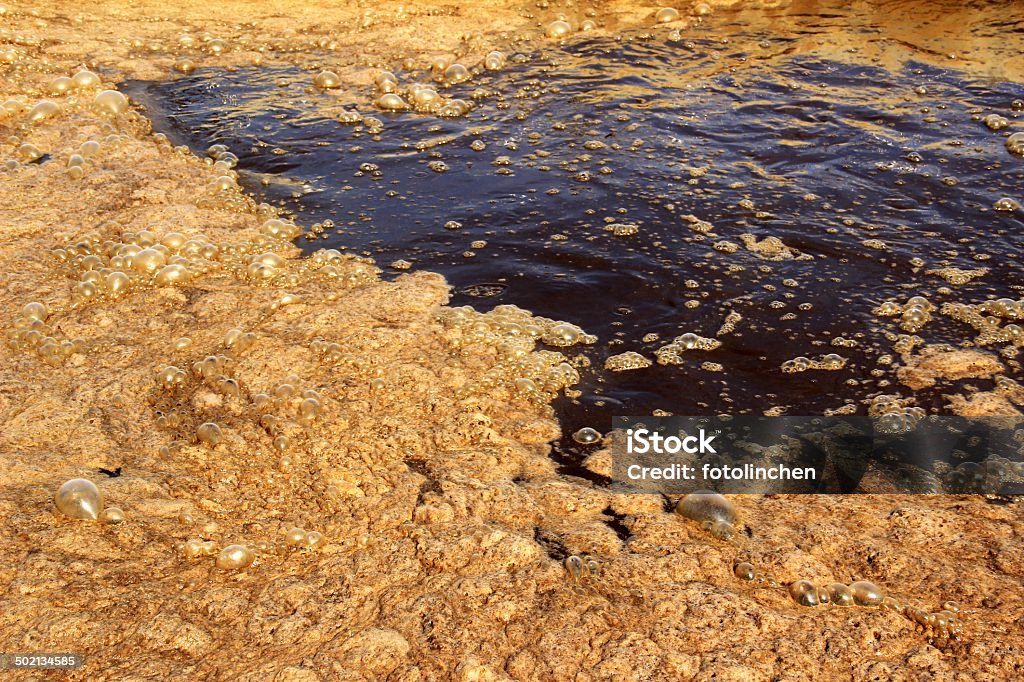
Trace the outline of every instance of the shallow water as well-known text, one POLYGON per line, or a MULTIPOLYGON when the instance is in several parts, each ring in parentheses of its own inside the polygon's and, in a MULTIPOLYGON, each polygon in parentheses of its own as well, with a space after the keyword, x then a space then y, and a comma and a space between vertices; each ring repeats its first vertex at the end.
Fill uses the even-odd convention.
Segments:
MULTIPOLYGON (((784 30, 770 21, 753 28, 735 14, 711 29, 633 31, 544 45, 497 73, 485 72, 446 93, 467 99, 480 87, 488 92, 466 118, 445 120, 413 113, 387 114, 360 107, 386 124, 379 140, 329 117, 323 108, 339 100, 310 88, 313 72, 290 66, 201 72, 166 83, 132 85, 159 129, 199 150, 223 142, 239 155, 243 184, 264 200, 285 206, 304 225, 333 221, 324 238, 300 244, 365 252, 384 266, 398 259, 444 274, 456 289, 452 303, 484 308, 509 303, 578 324, 600 340, 583 351, 594 364, 584 375, 582 398, 560 404, 568 433, 584 423, 604 430, 614 414, 758 413, 782 405, 792 414, 812 414, 881 392, 897 392, 890 370, 872 378, 879 356, 893 352, 882 331, 899 331, 894 321, 870 313, 880 301, 925 294, 934 302, 1021 296, 1024 213, 993 211, 993 202, 1006 195, 1024 201, 1024 161, 1004 149, 1005 136, 1024 127, 1011 102, 1024 98, 1024 84, 935 59, 935 36, 915 47, 891 36, 907 60, 857 50, 876 41, 877 30, 863 17, 820 10, 794 23, 790 7, 784 30), (601 369, 606 357, 632 349, 654 360, 654 350, 687 331, 712 338, 732 310, 744 318, 716 351, 688 351, 682 364, 615 373, 601 369), (740 245, 740 235, 773 236, 810 258, 770 263, 740 245), (849 359, 843 370, 785 374, 778 369, 788 358, 837 353, 849 359), (935 293, 947 283, 925 271, 945 267, 989 268, 988 274, 946 295, 935 293), (979 118, 996 112, 1010 120, 1008 129, 993 132, 979 118), (610 222, 637 224, 638 234, 618 237, 604 227, 610 222), (714 225, 708 236, 690 229, 687 214, 714 225), (857 348, 833 347, 836 335, 859 340, 857 348), (721 240, 740 246, 732 255, 711 248, 721 240), (807 49, 806 35, 827 38, 818 49, 807 49), (438 159, 449 167, 439 174, 427 166, 438 159), (701 368, 704 361, 722 364, 721 372, 701 368), (864 240, 881 240, 884 250, 864 246, 864 240)), ((941 318, 918 333, 927 341, 963 342, 973 330, 941 318)), ((398 73, 403 84, 429 79, 428 73, 398 73)), ((926 408, 942 404, 938 393, 918 397, 926 408)), ((1016 23, 1007 39, 1021 41, 1016 23)))

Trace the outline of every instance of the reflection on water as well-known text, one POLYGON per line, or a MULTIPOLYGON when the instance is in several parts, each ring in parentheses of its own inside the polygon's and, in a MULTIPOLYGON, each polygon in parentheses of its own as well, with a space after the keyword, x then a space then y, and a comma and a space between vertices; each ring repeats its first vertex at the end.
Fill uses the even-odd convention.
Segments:
MULTIPOLYGON (((712 28, 624 32, 550 45, 501 71, 481 73, 450 93, 477 102, 469 117, 446 121, 417 114, 367 113, 385 121, 379 139, 335 120, 337 97, 310 89, 312 73, 294 67, 200 73, 164 84, 135 84, 159 127, 199 149, 220 141, 240 156, 243 184, 268 201, 285 205, 304 225, 319 224, 324 237, 302 243, 367 253, 383 266, 400 259, 444 273, 456 290, 452 304, 515 304, 545 316, 573 321, 601 339, 586 351, 593 369, 584 373, 584 397, 561 406, 570 433, 584 423, 606 430, 612 414, 760 412, 779 405, 798 415, 834 408, 875 394, 900 392, 888 363, 895 323, 871 313, 881 301, 923 295, 936 302, 1021 296, 1022 215, 992 208, 1002 196, 1024 199, 1024 162, 1006 151, 1005 136, 1024 127, 1014 101, 1024 97, 1012 60, 984 62, 976 46, 986 44, 985 58, 1020 53, 1024 22, 997 9, 963 10, 958 23, 911 3, 890 3, 874 15, 853 4, 826 11, 821 3, 792 3, 749 24, 750 12, 724 13, 712 28), (684 352, 680 363, 617 373, 602 369, 606 357, 633 350, 653 361, 657 350, 685 332, 719 340, 720 348, 684 352), (846 359, 839 369, 783 373, 781 366, 796 356, 821 357, 834 352, 846 359), (954 288, 932 272, 945 267, 985 273, 954 288), (982 119, 991 113, 1006 117, 1009 127, 992 131, 982 119), (787 248, 758 250, 768 236, 787 248)), ((917 332, 924 340, 960 344, 972 331, 942 318, 917 332)), ((938 394, 918 400, 926 407, 940 405, 938 394)), ((399 73, 404 84, 430 76, 399 73)))

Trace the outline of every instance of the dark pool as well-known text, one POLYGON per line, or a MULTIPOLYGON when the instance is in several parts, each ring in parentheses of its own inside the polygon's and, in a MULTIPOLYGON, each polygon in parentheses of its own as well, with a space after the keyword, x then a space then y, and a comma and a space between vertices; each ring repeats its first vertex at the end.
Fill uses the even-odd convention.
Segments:
MULTIPOLYGON (((466 118, 446 120, 415 114, 366 113, 384 120, 385 132, 376 140, 319 112, 337 96, 311 90, 312 72, 294 66, 205 71, 164 83, 134 83, 132 90, 164 132, 198 150, 222 142, 238 155, 243 184, 261 199, 285 207, 304 225, 333 221, 324 239, 300 242, 310 249, 333 247, 371 255, 383 268, 399 258, 445 275, 454 287, 452 303, 485 308, 512 303, 544 316, 568 320, 599 336, 599 344, 582 350, 594 364, 583 372, 583 397, 558 405, 569 431, 585 423, 603 430, 613 414, 650 414, 655 408, 678 414, 751 413, 782 405, 791 414, 813 414, 882 392, 899 392, 890 367, 877 359, 893 350, 883 331, 899 331, 894 321, 873 316, 871 309, 884 299, 924 295, 935 302, 1021 296, 1024 214, 992 210, 1003 195, 1024 201, 1024 160, 1005 151, 1004 136, 1024 126, 1012 100, 1024 98, 1024 84, 983 77, 909 58, 893 71, 870 59, 793 49, 797 37, 766 31, 732 32, 727 41, 702 28, 681 33, 635 31, 543 47, 498 72, 481 74, 448 93, 469 99, 478 88, 487 91, 466 118), (613 374, 601 368, 606 357, 632 349, 652 359, 654 350, 686 331, 712 337, 732 310, 744 317, 717 351, 686 353, 685 363, 613 374), (806 258, 774 262, 761 259, 740 245, 741 234, 776 237, 806 258), (833 352, 850 359, 843 370, 784 374, 778 368, 787 359, 833 352), (946 282, 926 271, 949 266, 990 272, 943 295, 946 282), (979 119, 993 112, 1009 119, 1009 128, 994 132, 979 119), (637 224, 638 234, 618 237, 604 227, 608 222, 637 224), (688 214, 714 226, 709 236, 690 229, 688 214), (712 247, 723 240, 742 247, 729 255, 712 247), (831 346, 835 336, 858 340, 854 348, 831 346), (444 161, 446 173, 429 169, 431 161, 444 161)), ((939 318, 918 333, 927 341, 959 343, 974 336, 970 328, 939 318)), ((925 408, 942 404, 938 392, 918 396, 925 408)), ((404 83, 428 75, 399 73, 404 83)))

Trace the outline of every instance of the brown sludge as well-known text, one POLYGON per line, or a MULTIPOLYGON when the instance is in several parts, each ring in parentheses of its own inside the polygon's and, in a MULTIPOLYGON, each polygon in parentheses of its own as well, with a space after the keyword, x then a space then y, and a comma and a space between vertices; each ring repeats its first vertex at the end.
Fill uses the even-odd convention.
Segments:
MULTIPOLYGON (((742 560, 787 582, 809 577, 818 585, 867 579, 931 612, 948 599, 959 603, 965 638, 957 647, 933 647, 923 610, 918 621, 883 609, 800 608, 785 591, 734 577, 737 549, 670 511, 654 496, 618 495, 557 473, 546 444, 560 434, 549 400, 574 379, 561 354, 487 328, 489 318, 443 311, 449 288, 436 274, 412 273, 384 283, 370 264, 340 255, 315 268, 281 237, 260 229, 271 216, 203 162, 155 140, 143 115, 123 112, 116 96, 93 99, 125 78, 159 78, 195 67, 164 50, 190 37, 203 67, 250 64, 272 59, 257 48, 271 42, 290 56, 308 53, 311 77, 330 66, 345 87, 368 87, 380 67, 457 51, 467 35, 478 63, 512 29, 540 35, 561 11, 499 1, 328 3, 102 1, 85 5, 46 1, 2 4, 0 100, 58 101, 21 128, 29 109, 0 119, 3 157, 44 152, 61 163, 28 164, 0 177, 0 329, 10 330, 30 301, 47 305, 46 325, 71 344, 62 356, 0 346, 0 652, 80 652, 85 668, 53 676, 69 680, 532 680, 1015 679, 1023 668, 1024 536, 1018 503, 999 506, 971 496, 745 497, 733 499, 752 537, 742 560), (141 274, 112 280, 109 297, 71 307, 76 273, 52 249, 121 239, 142 231, 201 240, 221 250, 208 270, 137 287, 141 274), (67 518, 53 504, 59 485, 76 477, 95 481, 117 523, 67 518), (102 84, 79 78, 88 95, 50 94, 84 63, 102 76, 102 84)), ((658 5, 595 1, 597 30, 652 24, 658 5)), ((712 2, 678 7, 685 21, 713 21, 712 2)), ((930 6, 921 15, 955 26, 956 18, 930 6)), ((565 8, 574 29, 589 20, 583 10, 565 8)), ((934 359, 911 368, 931 382, 934 359)), ((606 472, 606 450, 588 460, 606 472)))

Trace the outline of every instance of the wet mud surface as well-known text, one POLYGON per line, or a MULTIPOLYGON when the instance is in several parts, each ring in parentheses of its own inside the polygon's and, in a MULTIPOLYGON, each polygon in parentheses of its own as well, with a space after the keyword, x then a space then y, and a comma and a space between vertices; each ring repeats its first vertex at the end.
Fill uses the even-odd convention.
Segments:
MULTIPOLYGON (((632 373, 683 371, 701 351, 757 391, 758 367, 802 357, 776 379, 870 382, 848 388, 826 407, 838 408, 847 400, 878 414, 910 414, 917 407, 973 415, 1016 414, 1022 402, 1013 327, 1015 213, 993 209, 1020 169, 972 107, 1014 119, 1018 20, 991 4, 962 11, 943 3, 845 3, 835 11, 798 5, 682 6, 678 25, 658 26, 657 7, 614 1, 586 7, 545 3, 4 3, 0 9, 0 652, 79 651, 84 669, 70 672, 9 672, 13 680, 1010 680, 1022 676, 1024 530, 1017 498, 978 495, 891 496, 883 471, 865 473, 871 496, 732 496, 731 505, 612 493, 601 482, 609 451, 596 443, 567 451, 573 408, 593 419, 598 387, 648 405, 656 383, 632 373), (448 173, 399 170, 421 156, 388 135, 396 120, 372 111, 380 69, 427 69, 435 56, 466 60, 471 68, 493 50, 533 55, 493 77, 511 83, 535 69, 576 70, 610 50, 641 63, 667 49, 671 30, 691 41, 705 82, 690 111, 736 116, 735 107, 803 129, 859 139, 858 158, 885 159, 898 166, 882 171, 869 165, 842 169, 845 184, 804 175, 777 182, 746 173, 745 188, 715 176, 756 157, 760 166, 783 164, 777 135, 750 122, 737 130, 660 113, 649 82, 636 81, 653 107, 628 112, 651 132, 652 156, 672 148, 673 130, 704 137, 682 151, 710 168, 701 183, 679 167, 688 211, 721 237, 657 229, 684 223, 654 194, 664 178, 644 152, 626 152, 603 184, 529 158, 530 139, 505 152, 515 176, 489 175, 500 134, 481 153, 439 146, 448 173), (257 66, 287 79, 332 68, 342 84, 324 111, 355 107, 385 121, 380 143, 364 137, 341 145, 379 146, 402 158, 380 164, 383 178, 347 176, 348 192, 282 197, 299 217, 294 227, 262 201, 258 170, 197 157, 157 134, 140 105, 107 90, 176 77, 175 64, 195 62, 194 77, 257 66), (507 193, 559 186, 521 206, 465 206, 462 229, 409 226, 417 253, 394 253, 411 271, 393 268, 382 215, 403 200, 373 194, 408 171, 409 182, 472 183, 466 158, 507 193), (713 74, 714 32, 759 25, 767 33, 793 33, 787 75, 802 90, 823 79, 829 107, 779 111, 725 95, 743 80, 764 89, 779 79, 750 69, 713 74), (567 292, 592 258, 665 329, 653 346, 637 344, 636 311, 613 328, 602 299, 580 296, 574 315, 510 307, 518 286, 513 271, 545 287, 564 272, 567 292), (863 74, 899 81, 921 67, 924 91, 892 100, 908 140, 881 142, 847 122, 883 106, 841 99, 827 81, 866 77, 843 56, 852 45, 879 61, 863 74), (854 301, 836 313, 866 336, 849 352, 825 339, 818 282, 805 264, 843 275, 858 292, 871 288, 858 272, 887 273, 868 307, 854 301), (728 269, 741 265, 760 285, 792 276, 817 307, 782 326, 743 297, 772 300, 728 269), (912 272, 913 236, 888 222, 901 211, 933 224, 924 268, 990 269, 962 284, 912 272), (869 202, 829 220, 824 202, 855 201, 861 181, 912 188, 919 206, 869 202), (692 268, 697 289, 682 288, 681 311, 635 292, 675 267, 692 268), (497 222, 562 205, 567 214, 526 221, 532 238, 478 237, 488 210, 497 222), (795 334, 790 353, 749 348, 745 323, 795 334), (564 17, 574 31, 587 18, 599 32, 558 48, 543 41, 549 23, 564 17), (887 252, 844 251, 863 224, 877 224, 887 252), (610 352, 640 351, 653 365, 603 375, 610 352), (55 498, 68 480, 89 479, 104 498, 95 522, 76 482, 55 498), (793 187, 852 187, 847 195, 797 202, 793 187), (623 204, 638 231, 602 228, 611 211, 623 204), (466 270, 485 260, 516 263, 500 278, 466 270), (472 283, 501 284, 495 300, 458 293, 472 283), (983 245, 957 230, 954 219, 985 228, 983 245), (347 226, 358 198, 378 213, 347 226), (859 605, 806 605, 849 593, 859 605), (966 144, 945 149, 944 121, 966 144), (489 241, 462 264, 464 241, 489 241), (699 306, 685 308, 686 292, 708 290, 699 306), (864 24, 864 33, 835 32, 835 22, 864 24), (332 211, 335 229, 311 229, 332 211), (743 318, 729 318, 721 301, 733 302, 743 318), (819 228, 798 232, 795 215, 819 228)), ((540 131, 554 157, 565 162, 588 129, 633 136, 609 118, 540 131)), ((444 192, 399 186, 410 204, 442 214, 444 192)), ((541 92, 532 106, 584 110, 601 104, 541 92)), ((710 397, 715 381, 685 389, 712 411, 733 409, 710 397)), ((780 388, 763 409, 795 403, 780 388)), ((795 146, 809 164, 832 153, 795 146)), ((810 387, 786 389, 825 409, 810 387)), ((753 409, 738 386, 727 397, 753 409)))

